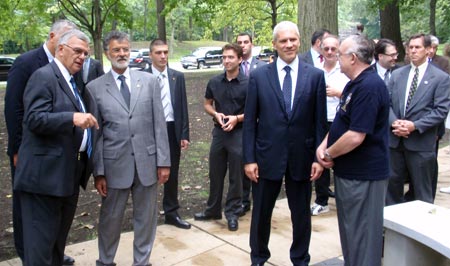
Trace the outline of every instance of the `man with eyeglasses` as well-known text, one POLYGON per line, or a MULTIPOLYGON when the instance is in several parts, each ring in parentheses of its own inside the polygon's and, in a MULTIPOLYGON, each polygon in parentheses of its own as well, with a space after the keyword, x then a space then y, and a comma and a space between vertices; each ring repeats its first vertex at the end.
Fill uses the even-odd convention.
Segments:
POLYGON ((169 179, 169 175, 171 163, 167 129, 161 97, 161 88, 156 76, 141 71, 129 70, 129 60, 131 47, 128 35, 124 32, 112 31, 105 36, 103 47, 106 56, 111 63, 111 71, 91 82, 87 86, 87 91, 92 100, 92 111, 99 121, 99 132, 95 142, 93 175, 95 179, 95 186, 102 199, 98 228, 98 243, 99 257, 96 262, 96 266, 108 266, 115 265, 114 260, 119 243, 123 218, 130 193, 133 201, 133 228, 135 237, 133 243, 133 265, 148 265, 155 238, 158 214, 157 198, 158 192, 158 184, 164 184, 169 179))
POLYGON ((392 40, 386 39, 380 39, 375 46, 375 50, 374 55, 376 62, 372 66, 377 72, 380 77, 384 80, 387 86, 393 70, 399 67, 396 64, 398 53, 395 44, 392 40))
POLYGON ((333 167, 335 185, 336 203, 341 245, 346 266, 381 266, 383 231, 383 212, 386 190, 389 174, 388 139, 389 94, 384 83, 370 65, 373 59, 374 43, 363 35, 351 35, 342 42, 338 51, 339 63, 342 71, 350 80, 343 90, 336 116, 327 135, 316 151, 317 159, 320 164, 327 168, 333 167))
MULTIPOLYGON (((72 29, 77 29, 77 27, 73 22, 66 20, 57 20, 51 27, 46 41, 41 47, 27 52, 16 58, 8 74, 7 86, 5 96, 5 108, 4 112, 8 136, 8 142, 7 153, 10 158, 11 175, 13 184, 15 177, 15 168, 18 161, 18 153, 22 140, 22 125, 24 113, 23 96, 25 88, 30 77, 35 71, 53 61, 58 42, 62 34, 72 29)), ((21 205, 19 199, 13 189, 12 195, 13 199, 12 209, 15 247, 17 255, 24 261, 22 220, 21 211, 21 205)), ((74 265, 74 258, 65 255, 64 260, 64 265, 74 265)), ((83 94, 83 84, 80 82, 76 82, 82 94, 83 94)), ((75 73, 75 77, 80 76, 75 73)))
POLYGON ((22 143, 19 150, 14 183, 14 189, 20 199, 22 210, 24 245, 24 265, 31 266, 58 266, 64 264, 64 250, 69 230, 76 210, 80 186, 85 189, 92 169, 89 159, 93 147, 92 132, 98 125, 96 118, 91 114, 86 112, 88 99, 83 97, 76 84, 73 75, 80 71, 89 48, 89 38, 79 30, 70 30, 61 35, 57 45, 54 60, 50 63, 34 72, 31 76, 25 89, 23 97, 24 111, 22 143))
MULTIPOLYGON (((339 47, 339 40, 337 36, 329 35, 323 39, 321 45, 321 53, 324 58, 322 69, 324 71, 325 77, 327 97, 327 115, 328 129, 331 125, 336 114, 336 110, 343 90, 349 80, 347 76, 340 71, 340 67, 337 56, 337 52, 339 47)), ((314 216, 329 212, 328 201, 330 194, 330 169, 324 169, 321 177, 314 182, 315 186, 316 198, 314 203, 311 207, 311 214, 314 216)))

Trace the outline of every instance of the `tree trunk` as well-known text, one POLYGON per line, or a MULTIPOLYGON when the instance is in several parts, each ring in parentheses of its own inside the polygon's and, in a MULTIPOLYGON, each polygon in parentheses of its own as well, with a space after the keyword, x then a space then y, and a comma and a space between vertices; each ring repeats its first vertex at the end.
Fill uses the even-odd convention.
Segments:
POLYGON ((147 19, 149 15, 149 11, 148 4, 149 4, 148 0, 144 0, 144 15, 143 13, 144 17, 144 40, 147 40, 147 19))
POLYGON ((429 20, 430 34, 432 35, 436 35, 435 14, 436 16, 436 4, 437 0, 430 0, 430 16, 429 20))
POLYGON ((300 32, 301 40, 301 44, 300 51, 304 52, 310 48, 311 44, 310 40, 313 33, 315 31, 322 28, 329 30, 333 34, 338 35, 338 0, 298 0, 298 24, 300 32))
POLYGON ((162 13, 164 9, 164 0, 156 0, 157 21, 158 35, 158 36, 161 40, 166 41, 166 28, 165 15, 162 14, 162 13))
POLYGON ((380 34, 381 38, 387 38, 392 40, 395 42, 397 49, 399 53, 398 60, 403 61, 405 54, 401 36, 400 27, 400 15, 398 3, 398 0, 394 0, 380 9, 380 34))
POLYGON ((277 1, 275 0, 268 0, 269 3, 271 7, 272 12, 271 13, 272 29, 275 27, 278 22, 277 21, 277 14, 278 16, 277 9, 277 1))
POLYGON ((102 36, 101 14, 100 0, 93 0, 92 5, 93 3, 93 10, 94 14, 93 15, 94 19, 93 23, 94 27, 94 31, 92 33, 94 45, 94 49, 95 57, 103 66, 103 57, 102 36))

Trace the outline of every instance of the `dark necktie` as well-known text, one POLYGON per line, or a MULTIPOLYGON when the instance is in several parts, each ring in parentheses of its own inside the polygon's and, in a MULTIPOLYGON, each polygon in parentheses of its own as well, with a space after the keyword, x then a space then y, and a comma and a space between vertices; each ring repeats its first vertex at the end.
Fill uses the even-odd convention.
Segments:
POLYGON ((128 107, 130 107, 130 91, 127 84, 125 80, 126 79, 124 75, 120 75, 118 78, 121 82, 120 91, 128 107))
POLYGON ((319 62, 322 63, 323 63, 324 60, 323 55, 319 55, 319 62))
POLYGON ((419 71, 417 67, 415 69, 414 77, 413 75, 413 80, 412 80, 409 92, 405 109, 405 113, 406 113, 410 104, 417 89, 418 81, 419 71))
POLYGON ((292 88, 292 79, 290 73, 291 69, 290 66, 286 66, 283 68, 286 72, 286 74, 284 79, 282 91, 283 91, 284 100, 286 112, 287 112, 289 116, 291 112, 291 108, 292 88))
MULTIPOLYGON (((79 109, 84 113, 86 113, 86 110, 85 110, 79 93, 75 82, 73 76, 72 76, 70 80, 71 86, 72 84, 72 89, 79 106, 79 109)), ((90 158, 92 151, 92 145, 91 132, 91 128, 87 128, 87 154, 90 158)))

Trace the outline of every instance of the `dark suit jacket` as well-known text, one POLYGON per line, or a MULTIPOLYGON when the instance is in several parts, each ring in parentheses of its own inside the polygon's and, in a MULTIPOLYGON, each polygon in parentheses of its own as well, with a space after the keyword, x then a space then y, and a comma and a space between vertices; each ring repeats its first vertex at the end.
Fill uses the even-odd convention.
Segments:
MULTIPOLYGON (((255 57, 253 57, 251 63, 251 65, 249 67, 250 72, 251 72, 257 68, 263 66, 267 64, 266 62, 259 60, 255 57)), ((243 64, 241 64, 240 66, 240 70, 243 74, 244 73, 243 64)))
POLYGON ((327 121, 325 80, 323 71, 316 68, 299 60, 299 72, 292 110, 290 119, 286 112, 281 88, 276 67, 276 61, 257 69, 250 73, 249 87, 246 100, 243 133, 243 151, 244 163, 257 163, 259 168, 259 176, 264 179, 275 180, 281 180, 285 174, 288 166, 292 179, 297 180, 306 180, 310 179, 311 166, 315 157, 315 150, 323 139, 326 133, 327 121))
POLYGON ((15 174, 14 186, 15 190, 39 194, 62 197, 71 196, 78 192, 79 185, 85 188, 92 168, 90 163, 82 176, 76 176, 76 168, 77 154, 83 138, 83 129, 73 126, 73 112, 80 112, 78 103, 71 89, 65 80, 55 62, 53 62, 37 70, 30 78, 24 93, 24 104, 23 139, 19 151, 19 158, 15 174))
POLYGON ((450 66, 449 59, 446 57, 438 55, 435 55, 432 60, 433 65, 434 64, 440 69, 448 74, 450 74, 450 66))
POLYGON ((95 79, 105 74, 102 64, 98 60, 91 58, 89 60, 89 64, 87 80, 88 81, 84 82, 83 77, 84 73, 82 72, 86 71, 82 68, 77 76, 77 84, 81 82, 84 84, 86 84, 95 79))
MULTIPOLYGON (((174 114, 175 132, 178 145, 180 145, 181 140, 189 140, 189 120, 188 113, 187 100, 184 75, 183 73, 167 67, 168 72, 169 86, 170 84, 171 101, 173 108, 174 114)), ((152 67, 149 67, 146 71, 152 74, 152 67)))
POLYGON ((312 58, 312 55, 310 49, 308 49, 305 53, 301 54, 300 57, 301 60, 306 63, 314 66, 314 62, 312 58))
POLYGON ((12 156, 18 152, 22 139, 22 123, 24 111, 23 100, 23 96, 25 88, 30 77, 37 69, 49 63, 44 49, 42 46, 38 48, 27 52, 17 57, 8 74, 7 87, 5 97, 5 117, 8 134, 8 147, 7 152, 9 156, 12 156))
MULTIPOLYGON (((439 124, 445 120, 450 106, 450 76, 442 71, 432 64, 429 64, 413 98, 408 111, 404 115, 406 88, 410 86, 407 82, 411 65, 407 65, 400 68, 393 72, 388 87, 391 97, 391 105, 389 119, 391 125, 396 119, 405 119, 414 122, 416 130, 409 135, 408 138, 403 138, 403 143, 405 148, 411 151, 435 151, 437 129, 439 124)), ((395 148, 399 146, 400 138, 390 132, 390 147, 395 148)))

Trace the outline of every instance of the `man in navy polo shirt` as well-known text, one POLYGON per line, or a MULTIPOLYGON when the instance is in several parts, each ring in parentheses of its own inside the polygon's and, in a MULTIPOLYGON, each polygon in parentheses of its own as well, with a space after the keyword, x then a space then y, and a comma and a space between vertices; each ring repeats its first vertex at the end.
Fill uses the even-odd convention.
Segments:
POLYGON ((389 107, 389 96, 384 82, 370 65, 374 50, 374 44, 363 35, 353 35, 344 40, 340 46, 338 55, 341 71, 351 80, 344 89, 336 116, 328 134, 318 148, 316 153, 318 161, 326 168, 333 167, 335 175, 335 190, 340 236, 345 265, 352 266, 364 265, 369 266, 381 266, 383 222, 383 210, 389 175, 388 140, 389 127, 388 123, 389 107))

